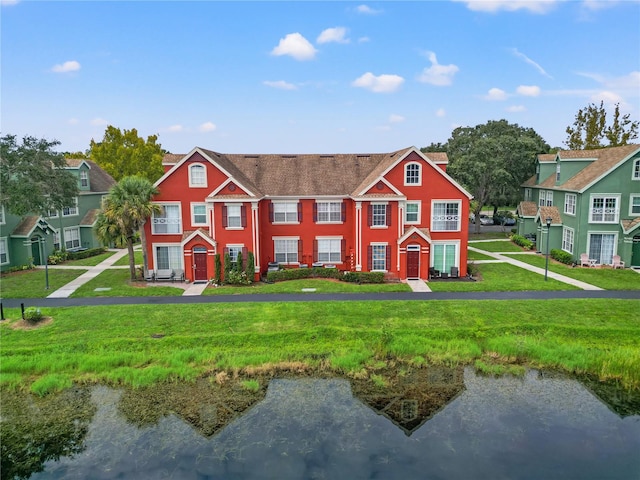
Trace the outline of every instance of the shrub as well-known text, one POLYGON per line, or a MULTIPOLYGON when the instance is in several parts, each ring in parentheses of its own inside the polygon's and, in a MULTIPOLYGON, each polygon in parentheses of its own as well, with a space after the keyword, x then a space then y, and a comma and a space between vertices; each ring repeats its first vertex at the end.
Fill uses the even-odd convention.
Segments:
POLYGON ((255 274, 255 259, 253 254, 250 250, 247 254, 246 268, 245 271, 247 279, 253 281, 255 274))
POLYGON ((345 272, 341 280, 352 283, 365 284, 379 284, 384 283, 384 272, 345 272))
POLYGON ((69 256, 68 252, 59 250, 55 250, 48 258, 48 264, 52 265, 56 265, 62 263, 67 260, 69 256))
POLYGON ((252 283, 250 279, 248 279, 245 271, 239 272, 235 270, 231 270, 225 280, 225 283, 233 285, 248 285, 252 283))
POLYGON ((316 267, 314 268, 302 268, 286 269, 273 272, 268 272, 267 277, 267 281, 274 282, 300 279, 307 278, 331 278, 342 279, 342 272, 334 268, 324 268, 316 267))
POLYGON ((513 235, 510 237, 512 242, 524 248, 529 250, 533 250, 535 248, 535 244, 531 241, 520 235, 513 235))
POLYGON ((230 255, 226 252, 224 255, 224 281, 227 282, 231 271, 233 266, 230 255))
POLYGON ((33 307, 29 307, 24 310, 24 320, 25 320, 30 323, 36 323, 42 320, 43 317, 41 312, 39 308, 33 307))
POLYGON ((70 252, 66 251, 67 259, 72 260, 82 259, 87 258, 101 254, 106 251, 106 247, 100 247, 96 248, 90 249, 74 252, 70 252))
POLYGON ((234 267, 235 272, 240 273, 244 271, 244 265, 242 251, 238 252, 236 261, 234 267))
POLYGON ((216 285, 220 285, 222 280, 221 275, 222 268, 221 263, 221 257, 219 253, 216 253, 214 259, 215 277, 214 281, 216 285))
POLYGON ((556 249, 551 249, 550 254, 551 257, 556 260, 564 264, 565 264, 569 265, 573 263, 573 258, 571 254, 562 250, 556 249))

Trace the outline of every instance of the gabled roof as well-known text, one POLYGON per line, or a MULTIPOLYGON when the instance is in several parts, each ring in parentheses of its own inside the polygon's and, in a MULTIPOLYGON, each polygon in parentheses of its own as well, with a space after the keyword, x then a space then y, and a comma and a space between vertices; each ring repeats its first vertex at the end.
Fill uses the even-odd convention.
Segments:
POLYGON ((517 213, 522 217, 535 217, 537 213, 538 206, 535 202, 529 201, 523 201, 519 203, 517 209, 517 213))
POLYGON ((539 154, 538 153, 537 158, 540 163, 544 163, 555 162, 556 160, 556 154, 554 153, 552 154, 539 154))
POLYGON ((640 217, 637 217, 633 219, 627 219, 621 220, 621 225, 625 234, 628 234, 639 227, 640 227, 640 217))
POLYGON ((541 223, 546 224, 546 218, 552 218, 551 225, 558 225, 562 224, 562 219, 559 211, 556 206, 542 206, 538 208, 538 211, 535 217, 535 221, 540 220, 541 223))
POLYGON ((414 150, 426 161, 434 165, 435 170, 470 198, 471 196, 440 168, 435 165, 447 162, 447 154, 442 152, 423 154, 414 147, 388 153, 340 154, 224 154, 197 147, 186 155, 166 154, 163 160, 165 166, 174 165, 155 185, 158 185, 176 168, 187 160, 193 153, 197 151, 257 197, 265 196, 272 197, 345 197, 359 194, 369 184, 373 183, 393 166, 414 150))
POLYGON ((423 238, 427 242, 430 244, 432 240, 428 228, 420 228, 416 226, 405 226, 405 231, 403 235, 397 241, 398 245, 401 244, 413 234, 417 234, 423 238))
POLYGON ((211 245, 215 248, 216 244, 215 239, 211 238, 206 230, 202 228, 199 228, 195 230, 188 230, 183 232, 181 244, 183 248, 189 241, 196 237, 199 237, 211 245))
POLYGON ((80 221, 79 225, 85 227, 92 227, 95 223, 97 219, 97 217, 100 211, 99 209, 91 209, 87 211, 87 212, 81 221, 80 221))
POLYGON ((33 215, 31 216, 25 216, 17 226, 16 226, 11 234, 12 237, 30 237, 33 233, 36 228, 39 228, 39 222, 41 221, 45 223, 47 227, 53 231, 59 231, 52 224, 45 219, 40 216, 33 215))

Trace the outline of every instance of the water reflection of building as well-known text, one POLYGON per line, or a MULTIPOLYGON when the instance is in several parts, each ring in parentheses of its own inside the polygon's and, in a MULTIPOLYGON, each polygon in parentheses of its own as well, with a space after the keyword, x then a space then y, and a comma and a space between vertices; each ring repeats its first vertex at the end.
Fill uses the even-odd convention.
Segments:
POLYGON ((591 393, 603 403, 613 412, 622 418, 634 415, 640 415, 640 390, 637 389, 633 390, 625 389, 618 385, 612 382, 601 382, 596 379, 586 376, 579 376, 578 379, 584 386, 591 393))
POLYGON ((351 380, 352 389, 354 396, 377 413, 387 418, 409 436, 459 395, 465 389, 462 367, 453 368, 434 366, 407 370, 406 372, 394 371, 388 380, 389 386, 384 388, 374 385, 370 379, 358 380, 351 380))
POLYGON ((163 417, 173 413, 194 428, 205 437, 211 437, 235 419, 244 414, 253 406, 265 397, 266 391, 264 387, 255 392, 243 388, 234 381, 219 385, 206 379, 201 379, 193 383, 180 382, 159 384, 141 388, 125 390, 119 404, 119 409, 130 424, 140 427, 154 425, 163 417))

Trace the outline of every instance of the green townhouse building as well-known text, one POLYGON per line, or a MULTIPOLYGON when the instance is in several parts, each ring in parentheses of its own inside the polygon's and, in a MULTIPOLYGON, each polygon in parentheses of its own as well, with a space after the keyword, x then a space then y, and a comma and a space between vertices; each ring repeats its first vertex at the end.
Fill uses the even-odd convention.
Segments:
POLYGON ((548 249, 560 249, 571 254, 578 265, 587 258, 587 265, 613 265, 618 259, 623 262, 622 266, 640 268, 640 145, 627 145, 593 150, 562 151, 552 154, 537 155, 536 174, 522 185, 524 199, 518 206, 517 233, 524 236, 535 236, 538 250, 544 252, 548 249))
POLYGON ((0 270, 5 271, 13 267, 32 264, 39 265, 44 264, 45 256, 49 256, 54 250, 80 250, 102 246, 94 233, 94 225, 104 197, 115 183, 114 179, 94 162, 84 159, 66 159, 67 169, 77 176, 79 194, 74 199, 73 204, 59 211, 50 211, 47 216, 34 215, 18 216, 11 214, 0 204, 0 270))

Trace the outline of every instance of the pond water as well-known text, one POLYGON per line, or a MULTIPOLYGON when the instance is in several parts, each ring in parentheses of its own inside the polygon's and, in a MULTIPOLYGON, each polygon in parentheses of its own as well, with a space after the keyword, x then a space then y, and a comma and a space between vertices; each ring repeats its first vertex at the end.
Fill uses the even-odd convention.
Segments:
POLYGON ((186 385, 174 384, 134 390, 118 390, 102 386, 74 389, 42 399, 3 393, 2 427, 2 478, 63 479, 491 479, 640 479, 640 406, 637 396, 560 376, 531 370, 522 378, 477 376, 472 369, 427 368, 400 373, 384 388, 368 380, 296 378, 271 380, 254 392, 241 387, 240 382, 231 380, 222 386, 208 380, 186 385))

